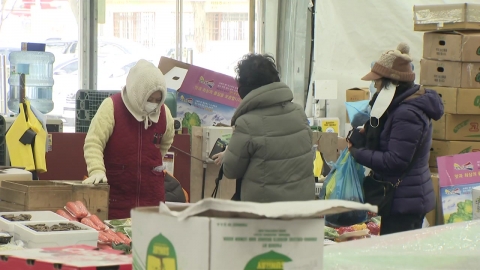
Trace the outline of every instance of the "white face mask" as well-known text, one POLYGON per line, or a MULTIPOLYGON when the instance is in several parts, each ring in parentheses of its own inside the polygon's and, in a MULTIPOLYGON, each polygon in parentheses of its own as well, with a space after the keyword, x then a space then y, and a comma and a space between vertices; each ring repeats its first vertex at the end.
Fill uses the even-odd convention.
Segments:
POLYGON ((149 114, 155 111, 159 106, 159 104, 157 103, 147 102, 145 105, 144 110, 149 114))

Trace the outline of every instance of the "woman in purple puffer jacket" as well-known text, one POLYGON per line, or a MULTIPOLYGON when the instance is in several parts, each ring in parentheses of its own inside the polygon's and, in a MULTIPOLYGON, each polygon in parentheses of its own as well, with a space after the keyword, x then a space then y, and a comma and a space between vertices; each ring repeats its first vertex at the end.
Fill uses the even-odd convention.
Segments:
POLYGON ((432 131, 431 119, 438 120, 443 116, 444 110, 441 98, 435 91, 422 88, 414 83, 415 75, 412 70, 408 44, 401 43, 396 50, 385 52, 372 68, 371 72, 365 76, 362 80, 374 81, 377 90, 370 103, 372 107, 371 117, 362 132, 365 137, 366 145, 349 144, 350 153, 358 163, 372 169, 374 178, 395 183, 406 173, 395 192, 389 216, 382 217, 380 234, 383 235, 417 229, 421 228, 425 215, 435 208, 435 196, 428 163, 431 145, 432 131), (411 166, 409 166, 415 154, 416 155, 411 166))

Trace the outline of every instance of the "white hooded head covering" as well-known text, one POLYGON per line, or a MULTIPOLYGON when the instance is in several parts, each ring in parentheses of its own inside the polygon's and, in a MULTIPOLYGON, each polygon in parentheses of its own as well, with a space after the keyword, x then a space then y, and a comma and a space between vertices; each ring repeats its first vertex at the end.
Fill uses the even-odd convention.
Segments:
POLYGON ((141 59, 130 70, 126 80, 126 84, 121 93, 123 101, 129 111, 139 122, 144 121, 146 130, 152 123, 157 123, 160 115, 160 106, 163 105, 167 94, 165 78, 161 71, 154 65, 147 60, 141 59), (145 110, 145 106, 149 97, 158 90, 162 93, 162 100, 157 109, 149 113, 145 110))

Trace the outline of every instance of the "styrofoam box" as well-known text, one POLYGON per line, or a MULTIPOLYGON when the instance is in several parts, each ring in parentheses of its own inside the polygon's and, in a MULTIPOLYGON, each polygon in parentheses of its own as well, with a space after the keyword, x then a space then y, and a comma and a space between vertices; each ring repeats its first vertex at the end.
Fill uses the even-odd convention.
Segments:
POLYGON ((84 230, 68 231, 42 232, 37 232, 25 226, 26 225, 43 224, 50 226, 60 223, 61 222, 40 222, 30 221, 28 222, 21 222, 15 223, 14 236, 16 240, 20 240, 24 242, 26 248, 39 248, 63 246, 76 245, 84 245, 97 246, 98 235, 97 231, 79 222, 70 222, 62 221, 65 223, 72 223, 84 230))
POLYGON ((14 224, 19 223, 19 221, 9 221, 1 217, 3 215, 10 215, 12 214, 16 216, 22 214, 27 214, 32 216, 30 221, 39 222, 45 222, 52 221, 65 222, 67 219, 51 211, 23 211, 21 212, 0 212, 0 230, 2 230, 10 233, 14 233, 14 224))

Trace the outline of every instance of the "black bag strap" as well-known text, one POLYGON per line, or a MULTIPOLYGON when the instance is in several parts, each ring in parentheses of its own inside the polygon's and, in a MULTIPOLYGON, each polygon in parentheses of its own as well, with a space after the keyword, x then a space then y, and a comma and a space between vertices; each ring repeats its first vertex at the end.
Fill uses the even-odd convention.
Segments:
POLYGON ((223 164, 222 164, 219 170, 219 172, 217 178, 215 180, 215 187, 212 193, 212 198, 216 198, 217 196, 218 191, 220 182, 223 178, 223 164))
POLYGON ((412 159, 408 165, 406 169, 402 175, 394 186, 396 189, 411 170, 415 162, 418 158, 420 153, 420 149, 423 145, 425 141, 427 136, 425 136, 426 134, 427 129, 428 129, 431 122, 431 119, 422 131, 421 136, 421 138, 417 144, 412 159))

